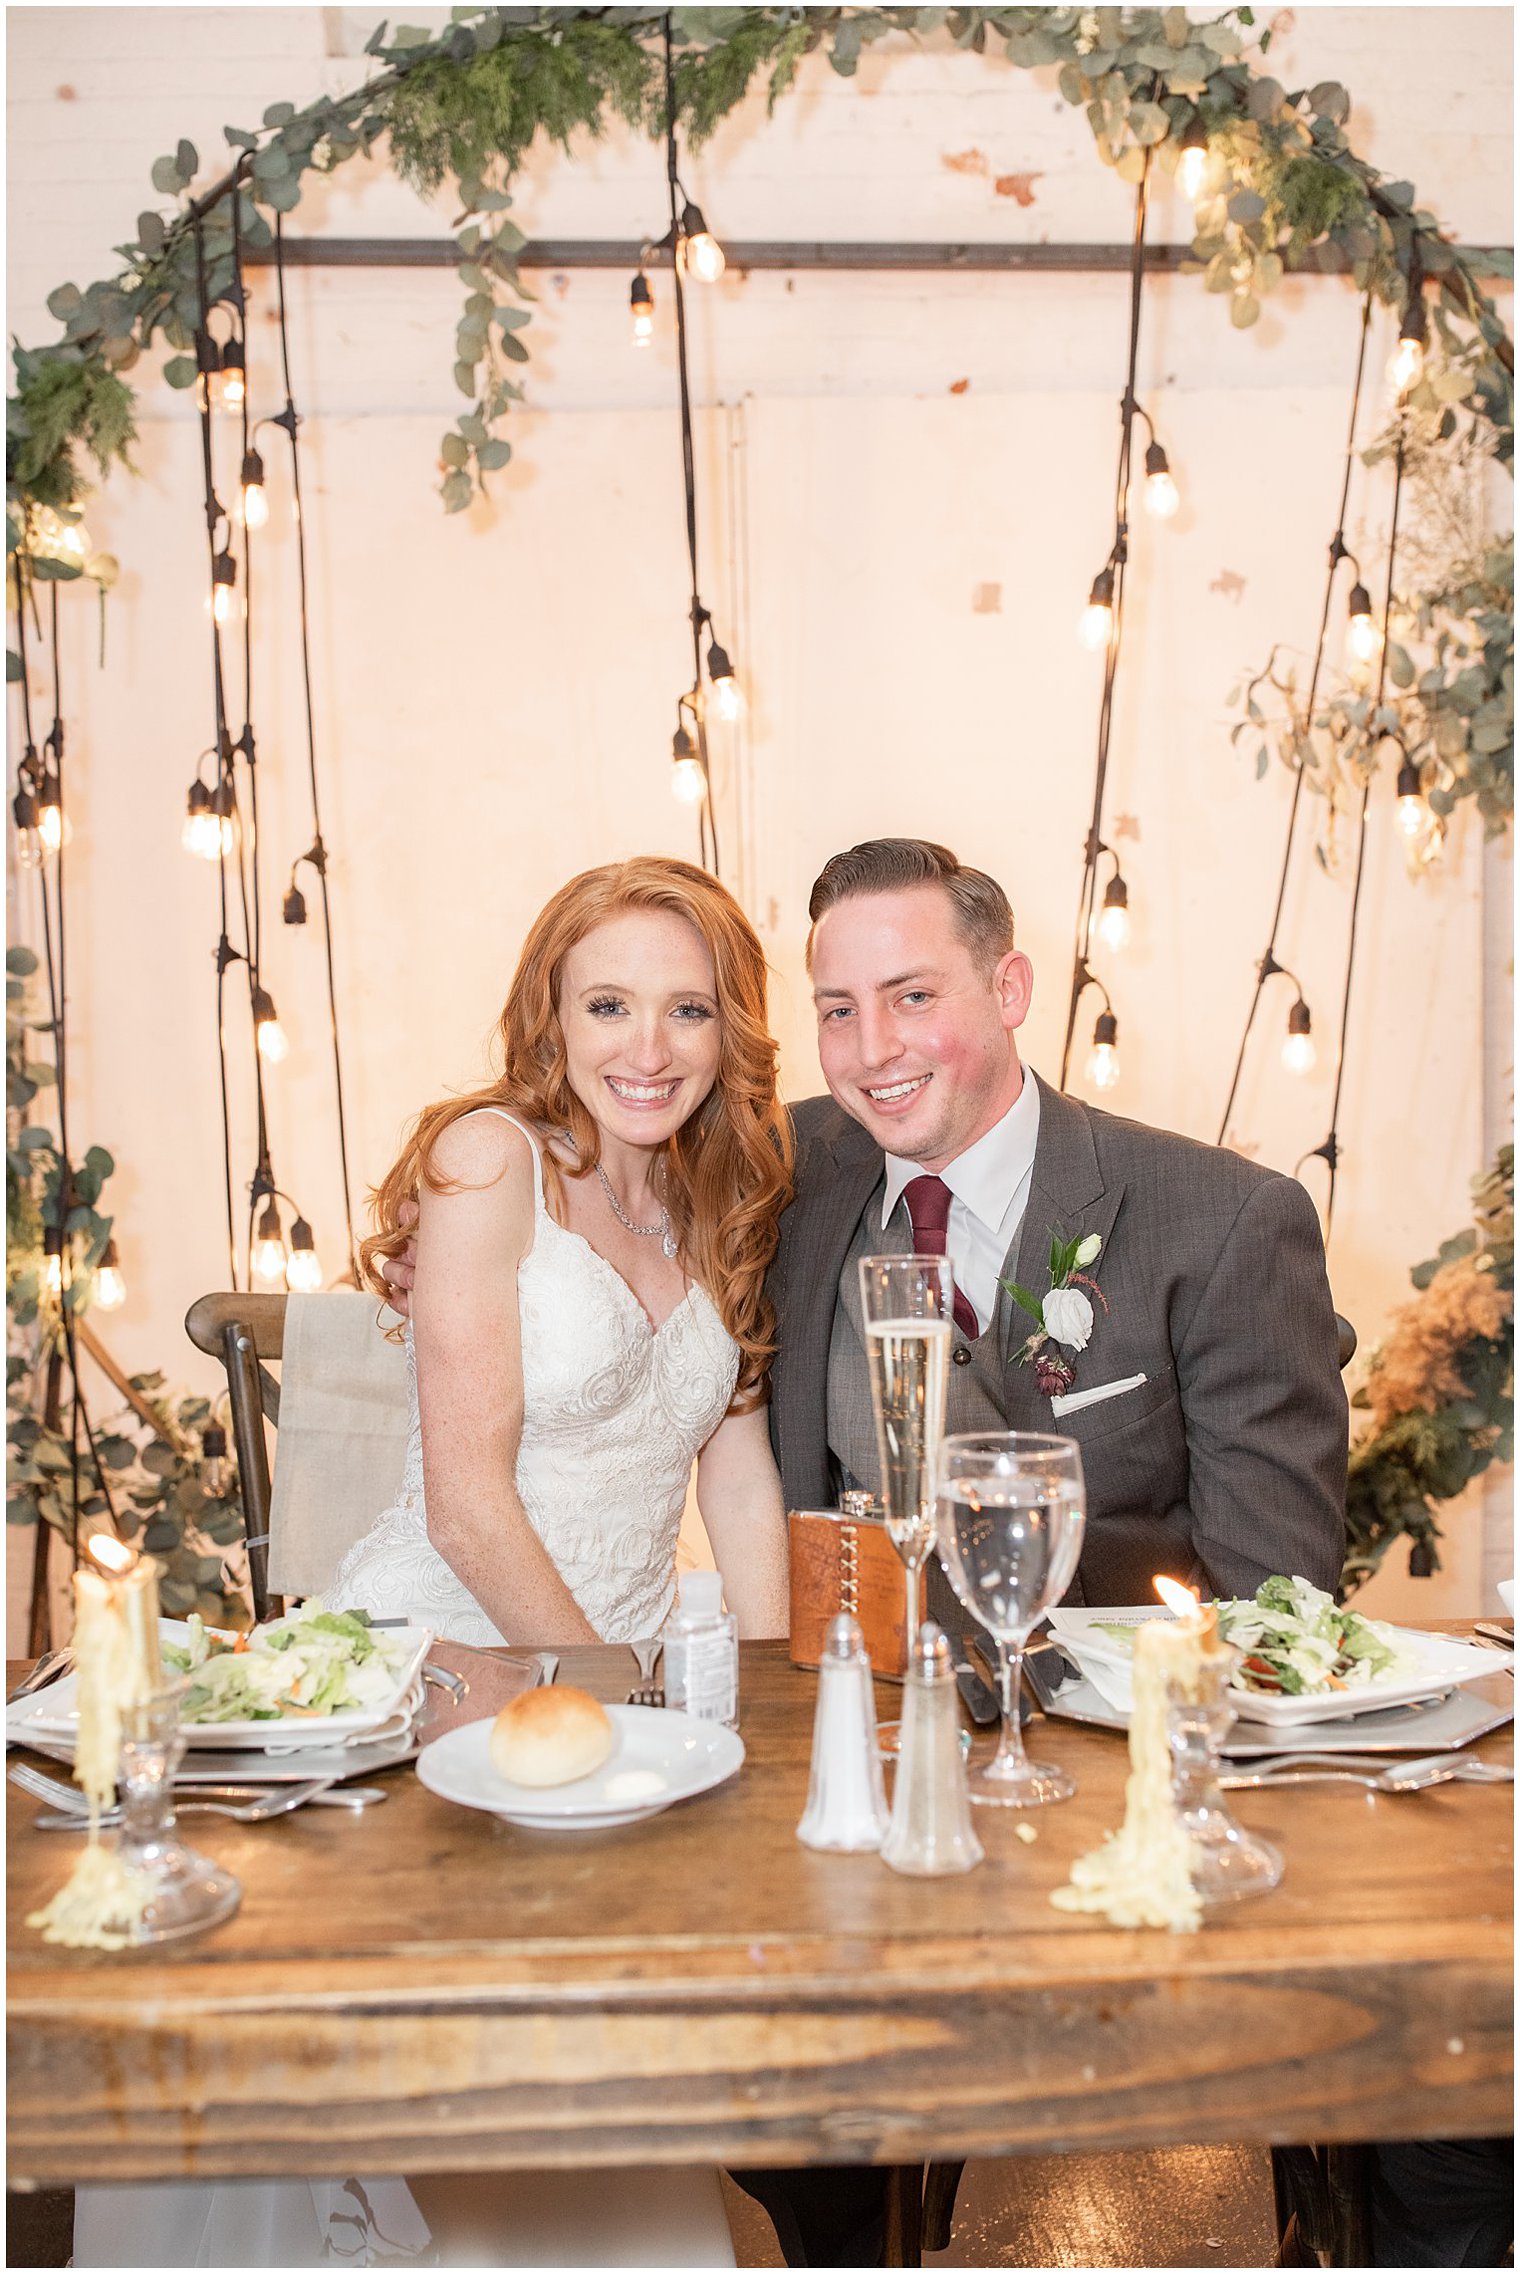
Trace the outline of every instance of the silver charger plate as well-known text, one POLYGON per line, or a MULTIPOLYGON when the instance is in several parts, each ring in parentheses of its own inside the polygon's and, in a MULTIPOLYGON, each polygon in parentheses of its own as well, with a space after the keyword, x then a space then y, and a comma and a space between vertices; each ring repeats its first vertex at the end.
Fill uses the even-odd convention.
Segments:
MULTIPOLYGON (((419 1746, 414 1726, 373 1742, 358 1742, 273 1755, 246 1749, 216 1751, 204 1748, 188 1752, 175 1778, 176 1789, 202 1784, 270 1785, 324 1778, 340 1782, 366 1777, 414 1758, 419 1746)), ((73 1746, 28 1740, 24 1749, 72 1767, 73 1746)))
MULTIPOLYGON (((1236 1723, 1222 1747, 1224 1755, 1237 1760, 1263 1758, 1287 1752, 1420 1754, 1461 1748, 1514 1720, 1514 1676, 1502 1672, 1467 1685, 1443 1698, 1362 1715, 1352 1720, 1328 1721, 1271 1735, 1259 1724, 1236 1723)), ((1056 1669, 1053 1654, 1044 1651, 1026 1670, 1045 1713, 1125 1733, 1128 1717, 1114 1710, 1091 1683, 1082 1678, 1063 1677, 1058 1688, 1052 1686, 1056 1669)))

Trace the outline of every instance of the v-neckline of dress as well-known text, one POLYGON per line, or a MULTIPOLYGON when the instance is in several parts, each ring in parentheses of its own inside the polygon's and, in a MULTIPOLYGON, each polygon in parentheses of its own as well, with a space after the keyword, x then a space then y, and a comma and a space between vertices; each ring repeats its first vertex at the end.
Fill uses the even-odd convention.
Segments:
POLYGON ((698 1282, 692 1281, 682 1297, 656 1326, 645 1304, 621 1272, 582 1234, 558 1222, 552 1215, 544 1201, 541 1205, 544 1220, 559 1234, 578 1243, 600 1265, 634 1308, 653 1342, 657 1342, 674 1319, 691 1304, 693 1296, 698 1292, 698 1282))

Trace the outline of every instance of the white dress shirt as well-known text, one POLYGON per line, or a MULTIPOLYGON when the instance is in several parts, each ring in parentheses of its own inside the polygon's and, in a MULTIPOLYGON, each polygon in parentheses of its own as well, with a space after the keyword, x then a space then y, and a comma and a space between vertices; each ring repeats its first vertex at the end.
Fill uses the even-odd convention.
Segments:
MULTIPOLYGON (((982 1333, 990 1326, 997 1304, 1000 1274, 1027 1207, 1039 1128, 1040 1106, 1038 1085, 1026 1066, 1020 1095, 1004 1116, 974 1144, 938 1172, 952 1194, 945 1245, 957 1288, 964 1291, 974 1308, 982 1333)), ((886 1226, 909 1181, 925 1172, 921 1163, 886 1154, 882 1226, 886 1226)))

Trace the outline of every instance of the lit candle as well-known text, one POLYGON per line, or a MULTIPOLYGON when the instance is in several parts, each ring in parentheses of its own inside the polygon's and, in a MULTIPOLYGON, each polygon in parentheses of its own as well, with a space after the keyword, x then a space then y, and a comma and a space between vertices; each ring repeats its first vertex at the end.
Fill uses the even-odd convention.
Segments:
POLYGON ((1202 1903, 1193 1882, 1194 1842, 1177 1817, 1172 1794, 1172 1767, 1167 1722, 1169 1699, 1179 1691, 1195 1697, 1205 1661, 1219 1651, 1217 1608, 1200 1604, 1195 1593, 1160 1575, 1153 1581, 1158 1594, 1180 1616, 1170 1621, 1148 1620, 1136 1628, 1125 1818, 1120 1830, 1073 1864, 1069 1882, 1051 1892, 1051 1903, 1062 1909, 1102 1913, 1120 1926, 1161 1926, 1177 1931, 1195 1931, 1200 1923, 1202 1903))
POLYGON ((77 1717, 73 1776, 91 1801, 88 1838, 62 1890, 28 1920, 47 1940, 75 1947, 120 1948, 129 1942, 153 1893, 149 1879, 132 1872, 116 1850, 99 1844, 99 1811, 114 1799, 124 1714, 163 1686, 158 1623, 157 1564, 108 1534, 96 1534, 87 1542, 87 1558, 74 1573, 74 1657, 77 1685, 77 1717))
POLYGON ((142 1555, 110 1534, 94 1534, 87 1543, 87 1553, 114 1593, 132 1650, 146 1677, 148 1690, 160 1688, 163 1676, 159 1626, 158 1565, 153 1558, 142 1555))

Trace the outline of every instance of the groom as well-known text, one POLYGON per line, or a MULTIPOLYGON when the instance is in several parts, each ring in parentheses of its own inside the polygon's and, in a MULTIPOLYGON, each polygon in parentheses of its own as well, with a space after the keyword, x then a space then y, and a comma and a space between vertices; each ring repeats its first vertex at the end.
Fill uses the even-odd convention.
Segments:
MULTIPOLYGON (((894 1251, 948 1253, 957 1290, 947 1426, 952 1433, 1020 1428, 1072 1435, 1081 1446, 1088 1510, 1084 1550, 1070 1599, 1106 1604, 1153 1602, 1153 1575, 1166 1571, 1210 1594, 1249 1594, 1270 1573, 1298 1574, 1333 1590, 1343 1562, 1348 1417, 1318 1218, 1301 1186, 1228 1153, 1090 1109, 1050 1088, 1021 1064, 1015 1041, 1032 999, 1032 966, 1014 946, 1012 910, 1000 886, 935 843, 884 838, 834 856, 814 884, 809 949, 822 1069, 831 1094, 795 1107, 796 1187, 769 1282, 780 1334, 772 1375, 771 1431, 788 1508, 833 1506, 840 1488, 879 1482, 856 1264, 863 1255, 894 1251), (1051 1239, 1076 1247, 1084 1281, 1049 1308, 1051 1239), (1036 1299, 1051 1330, 1031 1349, 1039 1325, 1002 1285, 1011 1278, 1036 1299)), ((790 2265, 879 2264, 885 2213, 884 2177, 876 2169, 737 2170, 732 2176, 770 2212, 790 2265)), ((934 1559, 927 1570, 928 1612, 956 1636, 970 1623, 934 1559)))
MULTIPOLYGON (((898 1250, 949 1254, 957 1292, 948 1430, 1054 1429, 1082 1447, 1089 1523, 1073 1599, 1108 1604, 1151 1601, 1153 1575, 1166 1571, 1210 1593, 1246 1594, 1276 1571, 1334 1589, 1342 1566, 1348 1419, 1318 1217, 1300 1185, 1233 1154, 1096 1111, 1051 1089, 1020 1062, 1016 1038, 1031 1003, 1032 966, 1014 946, 1012 911, 999 885, 928 841, 883 838, 830 859, 812 890, 809 950, 822 1069, 831 1094, 796 1107, 797 1182, 770 1282, 780 1333, 772 1380, 772 1433, 788 1508, 832 1506, 842 1485, 879 1481, 856 1267, 861 1256, 898 1250), (1062 1302, 1048 1304, 1052 1239, 1081 1248, 1062 1302), (1011 1278, 1043 1306, 1047 1331, 1006 1290, 1011 1278)), ((933 1566, 932 1614, 964 1624, 933 1566)))

